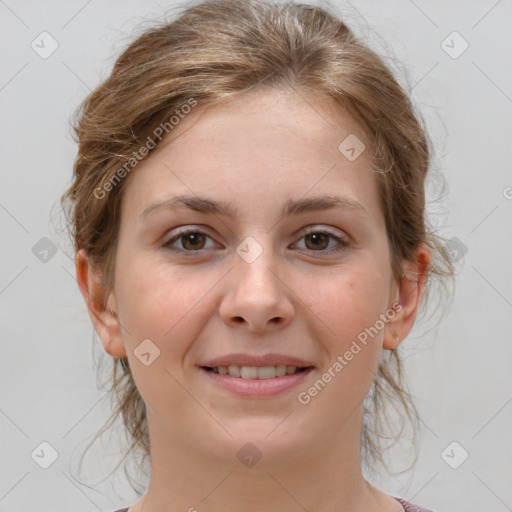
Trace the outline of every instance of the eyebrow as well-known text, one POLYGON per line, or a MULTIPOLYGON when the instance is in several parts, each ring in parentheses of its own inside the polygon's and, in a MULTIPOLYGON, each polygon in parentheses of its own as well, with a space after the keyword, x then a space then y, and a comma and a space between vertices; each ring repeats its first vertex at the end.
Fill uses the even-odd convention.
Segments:
MULTIPOLYGON (((237 214, 237 209, 232 207, 232 202, 219 201, 203 197, 193 196, 178 196, 159 201, 151 204, 142 212, 141 217, 145 217, 152 213, 162 209, 166 209, 174 207, 187 208, 194 211, 207 214, 216 214, 234 218, 237 214)), ((325 195, 315 197, 296 200, 288 200, 283 207, 281 211, 282 217, 308 212, 337 208, 342 208, 363 214, 367 217, 369 217, 367 210, 359 203, 342 197, 329 195, 325 195)))

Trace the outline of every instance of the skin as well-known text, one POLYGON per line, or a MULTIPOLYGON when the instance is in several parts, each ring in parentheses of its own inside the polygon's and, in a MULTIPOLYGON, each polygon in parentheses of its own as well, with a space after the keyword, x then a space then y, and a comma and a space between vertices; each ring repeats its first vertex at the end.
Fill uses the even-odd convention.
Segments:
POLYGON ((148 492, 130 507, 130 512, 245 510, 385 512, 404 511, 396 500, 369 484, 362 476, 360 458, 362 403, 372 384, 382 349, 394 349, 413 327, 424 286, 430 257, 427 247, 419 246, 416 261, 405 264, 408 277, 399 283, 393 281, 383 213, 380 208, 376 174, 371 170, 368 150, 350 162, 337 147, 352 132, 365 141, 363 131, 353 119, 321 98, 313 98, 287 90, 252 91, 215 107, 197 107, 181 121, 153 153, 132 171, 124 193, 113 290, 104 289, 98 272, 90 266, 83 250, 76 255, 77 279, 96 330, 107 353, 115 357, 128 356, 135 381, 146 404, 151 446, 151 479, 148 492), (271 398, 239 398, 209 381, 197 368, 200 361, 234 352, 289 354, 312 361, 316 366, 303 385, 271 398), (365 328, 369 327, 398 300, 402 307, 377 335, 306 406, 298 402, 297 393, 308 389, 365 328), (175 208, 158 211, 144 219, 140 214, 153 202, 181 194, 202 196, 231 202, 238 211, 235 218, 175 208), (367 215, 339 207, 282 218, 278 215, 285 200, 336 194, 362 204, 367 215), (235 252, 238 245, 250 235, 264 250, 254 262, 248 263, 235 252), (307 225, 347 239, 351 244, 337 253, 328 250, 339 247, 335 239, 311 240, 304 231, 307 225), (162 351, 147 367, 133 353, 143 339, 149 339, 162 351), (252 468, 241 463, 236 453, 249 441, 263 454, 252 468), (162 246, 186 226, 196 228, 208 236, 197 239, 182 237, 171 242, 182 254, 162 246))

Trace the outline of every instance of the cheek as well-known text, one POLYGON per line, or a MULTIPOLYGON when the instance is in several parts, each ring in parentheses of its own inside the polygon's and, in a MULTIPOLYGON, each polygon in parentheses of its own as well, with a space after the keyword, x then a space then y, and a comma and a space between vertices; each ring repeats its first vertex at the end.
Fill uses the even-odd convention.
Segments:
POLYGON ((326 354, 323 382, 328 382, 320 400, 316 401, 315 407, 329 407, 329 402, 343 404, 351 410, 361 403, 369 390, 376 374, 381 353, 384 329, 379 316, 385 312, 387 292, 385 281, 387 273, 376 271, 377 267, 362 258, 358 266, 354 265, 349 270, 336 272, 316 282, 315 286, 309 286, 307 306, 314 314, 312 318, 317 328, 315 335, 320 341, 326 354))
POLYGON ((322 282, 323 286, 310 287, 307 305, 315 314, 311 316, 318 328, 314 335, 320 340, 327 357, 317 379, 310 388, 302 389, 301 404, 309 400, 307 407, 313 417, 327 414, 330 418, 328 430, 335 436, 349 416, 361 405, 371 386, 376 374, 382 348, 383 329, 381 323, 377 324, 381 314, 385 312, 385 286, 366 268, 364 272, 339 273, 322 282))
POLYGON ((305 303, 324 327, 329 340, 330 349, 341 350, 367 328, 373 326, 378 319, 380 314, 385 312, 387 291, 384 280, 386 276, 372 271, 370 267, 362 264, 360 268, 336 272, 324 277, 304 289, 305 303))
POLYGON ((124 327, 123 332, 133 376, 139 392, 148 406, 156 410, 164 409, 169 410, 183 408, 187 402, 187 395, 178 383, 182 381, 182 366, 191 345, 213 313, 208 304, 211 302, 208 292, 220 280, 210 272, 178 272, 167 263, 134 259, 120 269, 116 290, 119 297, 118 304, 119 317, 124 327), (145 365, 140 358, 144 352, 149 352, 150 364, 145 365), (145 345, 140 345, 144 340, 151 340, 151 344, 145 341, 145 345), (150 347, 142 352, 141 347, 150 347))
POLYGON ((178 271, 167 262, 140 259, 136 262, 126 265, 117 287, 120 298, 119 309, 128 332, 126 341, 133 349, 143 340, 147 338, 153 341, 159 348, 162 353, 172 348, 173 353, 170 362, 181 357, 192 339, 194 339, 206 320, 213 313, 208 309, 209 297, 208 293, 220 279, 210 271, 178 271))

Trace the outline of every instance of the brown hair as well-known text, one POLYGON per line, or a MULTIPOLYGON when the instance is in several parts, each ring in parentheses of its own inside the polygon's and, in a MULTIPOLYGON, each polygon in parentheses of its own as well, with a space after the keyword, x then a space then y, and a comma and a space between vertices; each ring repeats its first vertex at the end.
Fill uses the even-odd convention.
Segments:
MULTIPOLYGON (((333 100, 361 124, 369 141, 374 167, 378 174, 379 191, 386 224, 393 274, 397 281, 404 277, 402 261, 414 259, 413 251, 423 242, 430 248, 432 259, 421 305, 426 304, 434 279, 444 286, 454 275, 454 268, 440 238, 429 225, 425 210, 425 180, 430 164, 430 142, 408 96, 379 56, 360 42, 344 22, 326 8, 288 2, 280 5, 256 0, 213 0, 190 5, 175 20, 159 22, 144 31, 119 57, 111 74, 81 104, 73 127, 79 147, 74 167, 74 181, 61 199, 69 224, 75 251, 85 249, 92 264, 101 271, 107 290, 112 290, 121 201, 129 175, 119 180, 119 170, 152 137, 159 126, 168 122, 170 115, 193 98, 201 107, 219 103, 253 88, 291 87, 310 97, 317 95, 333 100)), ((385 425, 387 398, 405 410, 405 418, 415 422, 417 414, 403 380, 399 350, 384 351, 372 388, 365 402, 362 436, 362 459, 368 462, 382 461, 381 428, 385 425)), ((145 458, 150 456, 145 406, 132 377, 127 358, 113 358, 111 395, 116 403, 113 414, 97 436, 105 431, 120 416, 132 443, 122 460, 139 448, 145 458)))

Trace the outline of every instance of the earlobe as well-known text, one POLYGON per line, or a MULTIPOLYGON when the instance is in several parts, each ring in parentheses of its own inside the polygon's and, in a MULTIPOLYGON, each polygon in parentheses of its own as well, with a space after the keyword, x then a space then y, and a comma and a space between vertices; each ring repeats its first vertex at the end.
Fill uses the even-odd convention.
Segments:
POLYGON ((106 352, 112 356, 117 357, 122 357, 126 356, 126 351, 119 321, 117 316, 115 296, 112 292, 108 294, 102 282, 98 271, 94 269, 89 260, 85 250, 81 249, 76 255, 75 261, 77 281, 81 292, 87 306, 91 320, 106 352))
POLYGON ((400 338, 392 328, 389 328, 390 332, 388 332, 385 336, 383 344, 383 348, 390 350, 394 350, 398 347, 402 340, 400 338))
POLYGON ((430 263, 430 252, 425 244, 421 244, 416 251, 416 257, 414 262, 408 261, 404 262, 404 277, 400 283, 398 289, 398 302, 401 306, 400 310, 388 324, 384 338, 383 345, 384 349, 395 350, 412 329, 417 315, 428 276, 428 271, 430 263))

